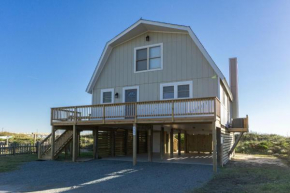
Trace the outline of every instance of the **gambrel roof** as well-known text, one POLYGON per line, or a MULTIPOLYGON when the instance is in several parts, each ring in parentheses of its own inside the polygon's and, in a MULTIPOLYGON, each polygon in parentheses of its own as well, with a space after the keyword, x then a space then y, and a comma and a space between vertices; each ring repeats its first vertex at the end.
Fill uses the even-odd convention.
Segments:
POLYGON ((201 43, 191 29, 190 26, 186 26, 166 23, 159 22, 140 19, 134 24, 106 43, 105 47, 99 60, 95 70, 87 87, 86 92, 92 93, 93 88, 99 77, 106 62, 109 57, 111 52, 114 47, 137 36, 141 34, 149 31, 170 32, 177 32, 188 33, 203 55, 214 70, 215 72, 222 81, 225 86, 228 93, 232 100, 232 95, 230 89, 224 76, 218 67, 212 59, 201 43))

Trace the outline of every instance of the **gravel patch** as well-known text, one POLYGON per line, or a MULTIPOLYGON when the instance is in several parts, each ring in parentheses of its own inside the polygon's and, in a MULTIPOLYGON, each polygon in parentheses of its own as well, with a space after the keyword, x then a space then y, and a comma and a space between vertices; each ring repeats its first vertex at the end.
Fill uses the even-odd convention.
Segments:
POLYGON ((213 174, 212 170, 212 166, 202 165, 198 165, 162 163, 138 163, 133 167, 131 162, 121 161, 94 160, 87 162, 80 162, 42 161, 37 161, 26 163, 18 170, 12 172, 0 173, 0 191, 3 192, 86 192, 136 192, 140 193, 145 192, 186 192, 199 187, 210 180, 213 174))

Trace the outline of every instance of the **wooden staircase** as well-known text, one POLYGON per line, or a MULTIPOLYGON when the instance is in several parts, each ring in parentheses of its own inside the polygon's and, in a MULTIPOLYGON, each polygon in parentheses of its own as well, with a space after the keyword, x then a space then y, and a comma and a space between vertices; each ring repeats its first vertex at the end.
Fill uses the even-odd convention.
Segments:
MULTIPOLYGON (((59 136, 54 142, 54 153, 53 157, 56 158, 68 144, 72 141, 73 137, 73 131, 71 130, 67 130, 59 136)), ((39 146, 38 159, 43 160, 48 160, 52 159, 51 152, 51 144, 52 140, 51 138, 51 134, 44 139, 44 140, 40 142, 39 146)))

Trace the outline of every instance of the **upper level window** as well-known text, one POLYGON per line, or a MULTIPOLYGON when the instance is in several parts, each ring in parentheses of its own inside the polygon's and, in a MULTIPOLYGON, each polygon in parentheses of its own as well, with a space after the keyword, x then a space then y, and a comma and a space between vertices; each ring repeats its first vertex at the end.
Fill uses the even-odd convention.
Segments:
POLYGON ((163 89, 163 99, 173 99, 174 97, 174 86, 164 86, 163 89))
POLYGON ((189 84, 184 84, 186 85, 178 85, 178 92, 177 90, 178 94, 178 98, 189 98, 190 94, 190 89, 189 84))
POLYGON ((101 92, 101 104, 115 103, 114 102, 114 89, 102 89, 101 92))
POLYGON ((143 47, 135 48, 134 59, 135 67, 134 65, 135 72, 139 72, 157 70, 161 70, 163 65, 162 62, 162 50, 163 44, 157 44, 155 45, 151 45, 143 47))
POLYGON ((160 84, 160 100, 173 99, 192 98, 192 81, 187 81, 183 82, 179 82, 169 83, 160 84))

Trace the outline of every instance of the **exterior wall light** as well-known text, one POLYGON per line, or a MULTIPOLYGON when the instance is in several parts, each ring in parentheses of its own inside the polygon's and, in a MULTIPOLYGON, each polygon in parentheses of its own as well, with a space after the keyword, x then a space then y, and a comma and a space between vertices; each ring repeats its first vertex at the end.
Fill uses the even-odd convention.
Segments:
POLYGON ((119 94, 117 92, 115 95, 115 98, 118 98, 119 96, 119 94))
POLYGON ((150 38, 147 34, 146 39, 146 41, 150 41, 150 38))

